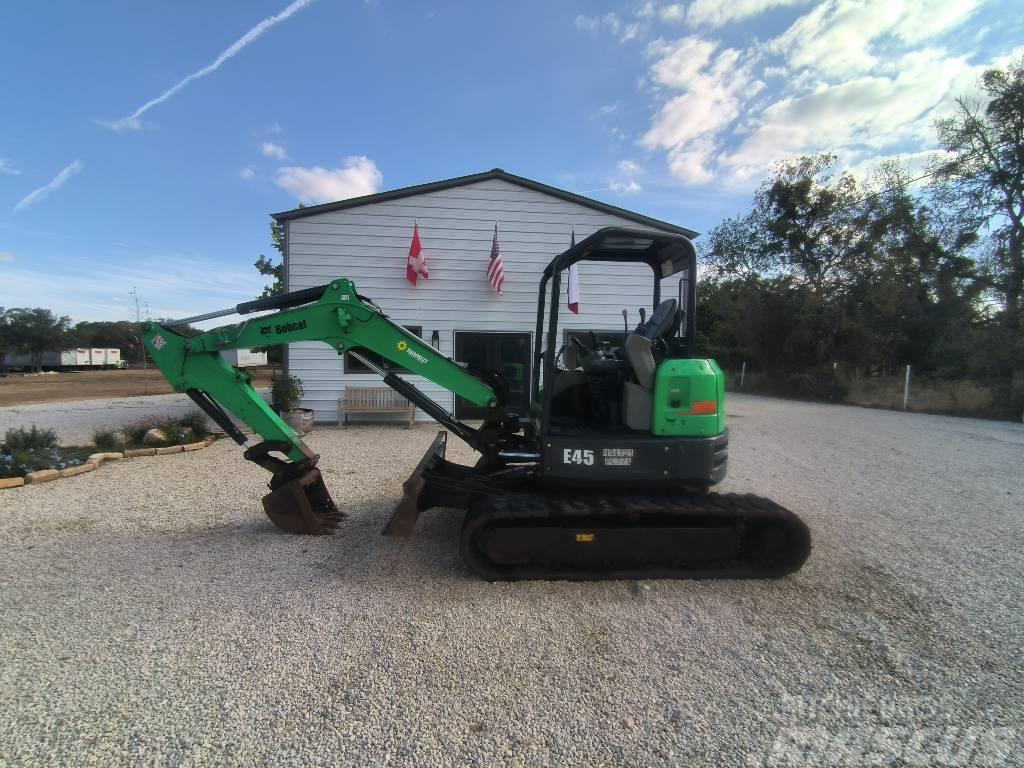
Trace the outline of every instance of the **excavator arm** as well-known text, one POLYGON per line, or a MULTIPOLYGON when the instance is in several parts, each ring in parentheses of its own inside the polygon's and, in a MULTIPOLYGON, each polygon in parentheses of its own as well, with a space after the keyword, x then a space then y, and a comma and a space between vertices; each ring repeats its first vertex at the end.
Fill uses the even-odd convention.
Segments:
POLYGON ((144 325, 142 337, 150 356, 176 391, 185 393, 246 450, 245 457, 274 473, 264 507, 271 519, 282 528, 302 533, 329 533, 341 518, 315 466, 318 459, 297 433, 276 414, 251 385, 251 375, 228 364, 219 353, 224 350, 270 346, 302 341, 321 341, 340 354, 368 350, 488 410, 483 428, 477 429, 460 422, 411 383, 363 358, 387 383, 457 435, 479 450, 506 418, 499 384, 453 361, 390 319, 371 301, 359 295, 352 281, 342 278, 319 287, 248 302, 229 309, 175 322, 195 322, 222 316, 272 310, 276 312, 188 337, 178 332, 171 323, 144 325), (255 446, 236 428, 226 412, 232 413, 264 439, 255 446))

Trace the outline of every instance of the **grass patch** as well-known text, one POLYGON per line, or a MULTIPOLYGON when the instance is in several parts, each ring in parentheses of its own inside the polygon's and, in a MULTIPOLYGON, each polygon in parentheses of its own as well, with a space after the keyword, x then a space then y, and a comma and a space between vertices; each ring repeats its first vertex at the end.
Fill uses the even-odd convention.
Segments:
MULTIPOLYGON (((143 439, 147 432, 154 429, 158 430, 164 434, 165 439, 152 445, 162 447, 185 444, 198 441, 211 434, 210 423, 205 414, 196 409, 176 418, 154 418, 144 419, 125 426, 120 429, 122 449, 144 447, 143 439)), ((108 430, 103 430, 103 440, 109 439, 108 430)), ((100 436, 98 432, 93 438, 100 436)))

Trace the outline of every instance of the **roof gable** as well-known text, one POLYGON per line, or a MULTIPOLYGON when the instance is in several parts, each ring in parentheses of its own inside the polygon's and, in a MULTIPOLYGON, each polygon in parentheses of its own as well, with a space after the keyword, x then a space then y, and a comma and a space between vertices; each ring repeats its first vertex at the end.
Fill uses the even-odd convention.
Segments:
POLYGON ((654 228, 691 237, 698 235, 695 231, 580 195, 506 172, 498 167, 490 171, 353 198, 270 214, 273 219, 280 222, 387 201, 463 186, 494 179, 498 179, 600 211, 618 216, 654 228))

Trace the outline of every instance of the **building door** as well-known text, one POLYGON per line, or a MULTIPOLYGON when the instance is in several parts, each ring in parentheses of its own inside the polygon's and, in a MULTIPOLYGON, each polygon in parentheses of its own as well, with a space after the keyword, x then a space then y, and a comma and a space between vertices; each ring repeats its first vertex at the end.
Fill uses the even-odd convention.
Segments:
MULTIPOLYGON (((508 386, 509 391, 506 409, 525 416, 528 410, 531 369, 531 333, 480 332, 455 331, 455 360, 488 368, 501 374, 508 386)), ((486 409, 456 396, 455 401, 455 417, 462 419, 483 419, 486 409)))

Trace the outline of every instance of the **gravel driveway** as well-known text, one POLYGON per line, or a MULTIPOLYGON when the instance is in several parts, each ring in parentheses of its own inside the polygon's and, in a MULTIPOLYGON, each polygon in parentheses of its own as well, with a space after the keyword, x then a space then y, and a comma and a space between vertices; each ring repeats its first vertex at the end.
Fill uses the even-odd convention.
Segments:
MULTIPOLYGON (((336 499, 351 514, 333 538, 284 536, 264 520, 259 505, 265 476, 225 440, 199 453, 129 460, 71 480, 0 492, 0 765, 578 765, 583 766, 1002 765, 1022 763, 1022 579, 1024 428, 1018 425, 731 396, 731 472, 726 488, 768 495, 801 514, 812 528, 816 548, 803 572, 777 582, 484 583, 470 578, 458 559, 458 516, 439 510, 423 515, 416 538, 399 542, 378 536, 408 474, 437 431, 426 426, 321 428, 309 436, 336 499)), ((448 456, 471 458, 453 439, 448 456)))

